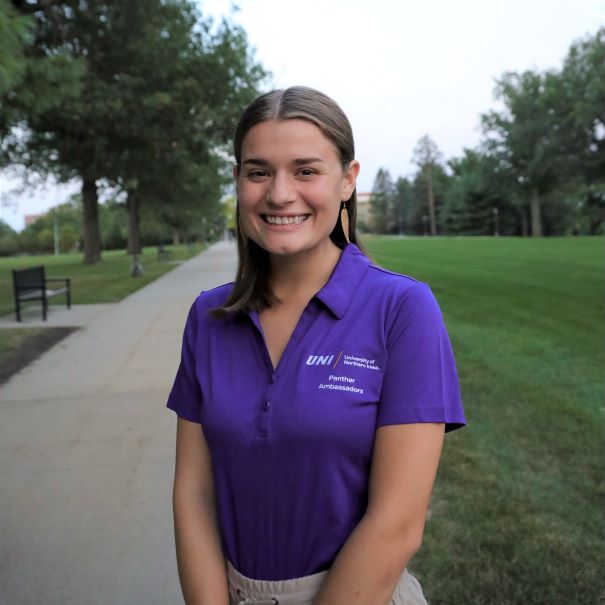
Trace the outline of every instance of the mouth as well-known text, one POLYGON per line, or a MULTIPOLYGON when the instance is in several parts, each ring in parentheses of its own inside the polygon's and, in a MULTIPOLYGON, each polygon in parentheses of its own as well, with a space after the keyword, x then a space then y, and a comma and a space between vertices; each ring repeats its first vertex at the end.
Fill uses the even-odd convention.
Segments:
POLYGON ((284 216, 276 215, 265 214, 261 214, 261 218, 268 224, 273 225, 297 225, 302 223, 307 220, 310 214, 305 214, 284 216))

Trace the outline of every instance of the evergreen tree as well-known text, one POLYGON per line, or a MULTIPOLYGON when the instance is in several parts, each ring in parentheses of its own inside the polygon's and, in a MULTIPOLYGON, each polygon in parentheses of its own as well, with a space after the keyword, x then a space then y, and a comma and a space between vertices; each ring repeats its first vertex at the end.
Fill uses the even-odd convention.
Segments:
POLYGON ((507 193, 506 179, 500 178, 496 159, 476 150, 465 149, 463 157, 450 160, 449 165, 453 173, 447 193, 442 218, 446 232, 470 235, 492 235, 496 233, 514 234, 515 227, 518 223, 516 210, 509 200, 507 193), (506 229, 502 231, 505 223, 506 229))
POLYGON ((393 221, 391 213, 395 197, 395 189, 392 179, 388 170, 381 168, 377 172, 372 190, 370 200, 370 211, 372 226, 372 231, 376 233, 390 233, 392 227, 393 221))
POLYGON ((392 223, 394 232, 401 235, 407 232, 409 228, 413 196, 411 183, 405 178, 399 177, 395 184, 395 193, 393 197, 393 202, 391 212, 392 223))
POLYGON ((413 162, 418 165, 423 174, 426 187, 428 215, 431 235, 437 235, 437 224, 434 189, 433 176, 435 170, 442 155, 434 141, 428 135, 424 135, 418 142, 414 150, 413 157, 413 162))

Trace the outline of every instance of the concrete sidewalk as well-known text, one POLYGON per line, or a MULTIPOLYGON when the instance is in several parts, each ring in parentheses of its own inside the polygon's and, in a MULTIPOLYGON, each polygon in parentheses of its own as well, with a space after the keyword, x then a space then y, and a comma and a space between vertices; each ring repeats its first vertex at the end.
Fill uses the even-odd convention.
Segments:
POLYGON ((49 304, 47 320, 42 320, 41 313, 41 303, 35 301, 39 304, 31 304, 21 309, 21 322, 17 321, 15 311, 0 318, 0 329, 52 328, 57 327, 83 327, 89 325, 97 316, 116 305, 111 303, 85 304, 72 304, 69 310, 65 305, 49 304))
POLYGON ((175 558, 171 505, 176 415, 164 405, 178 366, 183 327, 189 307, 200 291, 234 279, 236 261, 235 244, 221 242, 118 303, 92 314, 89 324, 75 332, 0 387, 0 605, 87 605, 162 605, 182 603, 175 558))

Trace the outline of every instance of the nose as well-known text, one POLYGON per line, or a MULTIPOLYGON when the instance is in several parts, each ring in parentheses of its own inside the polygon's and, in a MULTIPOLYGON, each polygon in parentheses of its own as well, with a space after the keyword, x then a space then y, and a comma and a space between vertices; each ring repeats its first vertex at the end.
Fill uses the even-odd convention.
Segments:
POLYGON ((282 172, 277 172, 273 178, 267 192, 267 202, 276 205, 280 205, 293 202, 296 198, 296 190, 293 181, 289 175, 282 172))

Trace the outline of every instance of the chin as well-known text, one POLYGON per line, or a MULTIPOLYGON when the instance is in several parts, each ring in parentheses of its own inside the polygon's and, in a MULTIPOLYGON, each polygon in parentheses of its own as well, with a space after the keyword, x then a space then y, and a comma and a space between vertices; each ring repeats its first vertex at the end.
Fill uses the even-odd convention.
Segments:
POLYGON ((278 256, 285 256, 294 255, 305 251, 307 249, 303 246, 289 245, 277 245, 264 248, 271 254, 278 256))

